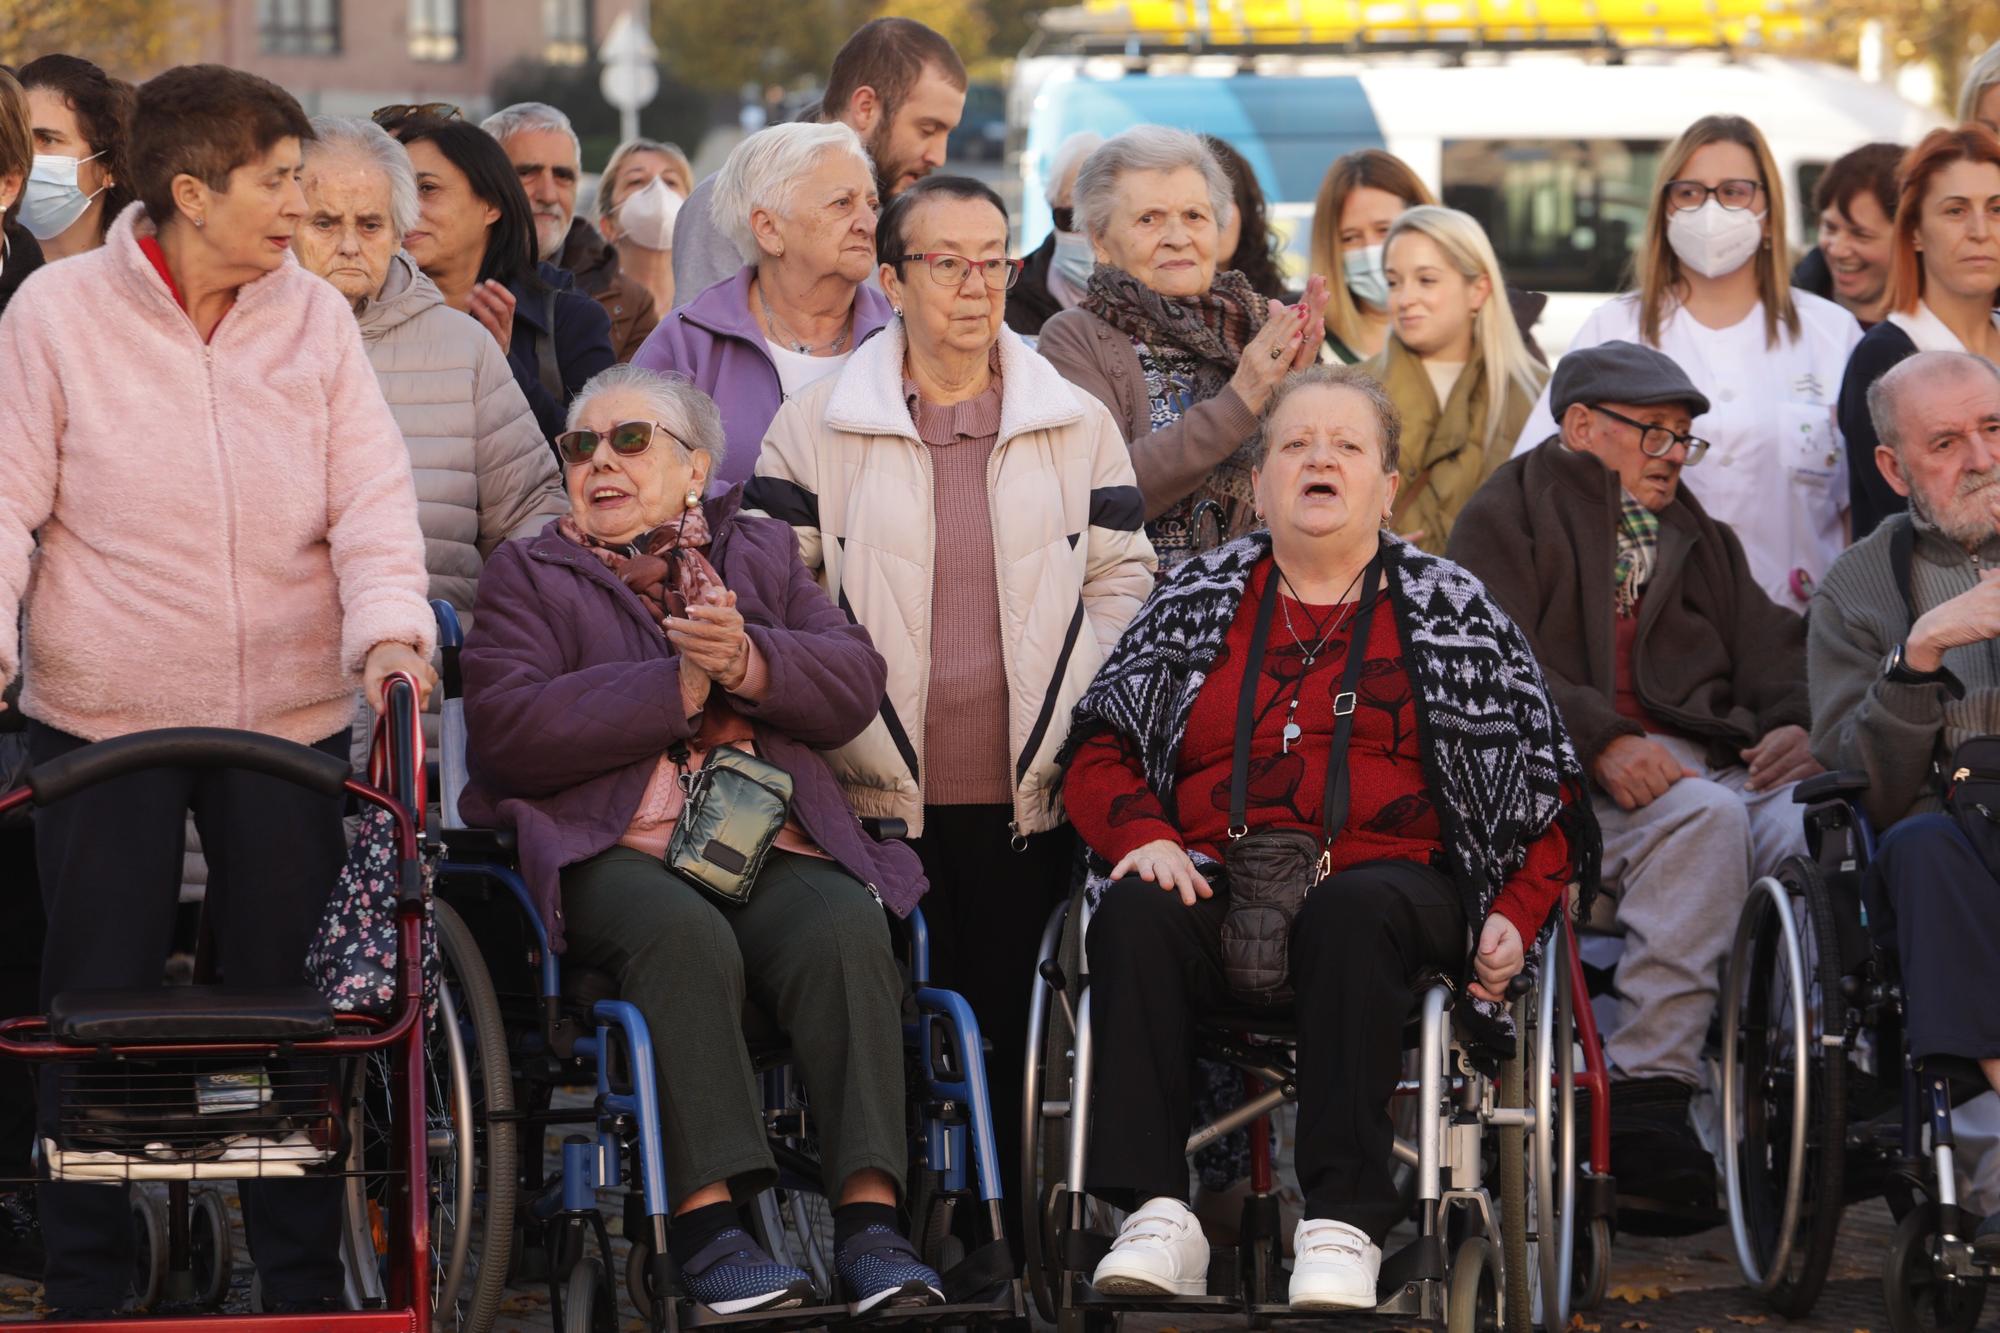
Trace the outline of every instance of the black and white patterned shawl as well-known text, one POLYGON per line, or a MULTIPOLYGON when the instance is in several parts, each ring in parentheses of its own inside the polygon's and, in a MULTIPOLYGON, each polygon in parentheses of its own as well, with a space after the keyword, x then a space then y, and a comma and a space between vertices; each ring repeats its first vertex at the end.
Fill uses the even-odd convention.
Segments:
MULTIPOLYGON (((1458 566, 1385 533, 1385 579, 1415 696, 1421 762, 1438 813, 1450 868, 1475 933, 1508 878, 1523 866, 1530 845, 1559 820, 1570 847, 1569 882, 1579 888, 1584 913, 1597 887, 1601 842, 1583 769, 1547 692, 1541 670, 1525 637, 1474 576, 1458 566)), ((1105 727, 1126 736, 1137 749, 1149 784, 1170 811, 1186 722, 1231 626, 1254 567, 1271 552, 1270 535, 1261 530, 1180 563, 1141 608, 1074 711, 1064 762, 1087 734, 1105 727)), ((1088 891, 1094 900, 1108 885, 1108 863, 1091 853, 1088 891)), ((1511 1039, 1511 1020, 1495 1006, 1475 999, 1474 1006, 1511 1039)), ((1554 924, 1554 914, 1529 949, 1528 968, 1534 972, 1554 924)))

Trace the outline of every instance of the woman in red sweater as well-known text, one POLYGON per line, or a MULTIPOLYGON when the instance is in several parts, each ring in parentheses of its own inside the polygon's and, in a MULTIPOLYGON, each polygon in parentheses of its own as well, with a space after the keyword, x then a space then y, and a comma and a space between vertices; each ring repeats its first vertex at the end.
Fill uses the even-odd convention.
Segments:
POLYGON ((1233 839, 1276 829, 1306 834, 1320 859, 1290 935, 1289 968, 1298 1021, 1299 1175, 1307 1206, 1296 1235, 1291 1304, 1307 1308, 1373 1308, 1383 1238, 1397 1218, 1388 1103, 1401 1066, 1401 1034, 1425 973, 1465 982, 1468 1001, 1488 1023, 1505 1025, 1504 990, 1533 956, 1554 908, 1572 883, 1594 883, 1597 839, 1579 767, 1524 638, 1468 573, 1382 532, 1395 498, 1399 420, 1380 387, 1352 368, 1317 367, 1293 374, 1274 395, 1260 421, 1253 495, 1267 529, 1182 564, 1145 605, 1075 713, 1064 794, 1069 817, 1091 850, 1095 913, 1087 936, 1099 1070, 1092 1109, 1090 1189, 1133 1213, 1094 1278, 1101 1291, 1129 1294, 1202 1294, 1209 1249, 1185 1201, 1192 1016, 1229 998, 1222 943, 1230 896, 1223 860, 1233 839))

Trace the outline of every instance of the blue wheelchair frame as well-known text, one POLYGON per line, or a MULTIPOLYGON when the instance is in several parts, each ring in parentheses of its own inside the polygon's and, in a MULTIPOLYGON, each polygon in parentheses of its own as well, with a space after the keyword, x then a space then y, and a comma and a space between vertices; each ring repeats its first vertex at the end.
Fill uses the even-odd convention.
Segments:
MULTIPOLYGON (((666 1250, 672 1194, 662 1158, 662 1121, 649 1025, 636 1006, 623 1000, 599 999, 590 1006, 595 1029, 558 1040, 565 1022, 561 964, 526 883, 511 864, 450 858, 451 830, 440 830, 448 850, 437 868, 439 881, 484 878, 507 892, 532 932, 538 969, 541 1031, 528 1037, 532 1054, 544 1053, 534 1043, 561 1046, 547 1053, 595 1066, 596 1136, 571 1135, 562 1146, 560 1188, 528 1201, 528 1214, 540 1223, 562 1223, 562 1240, 551 1245, 551 1287, 558 1328, 563 1324, 559 1283, 581 1252, 581 1229, 592 1229, 606 1258, 611 1252, 595 1192, 625 1184, 621 1150, 630 1139, 645 1231, 626 1234, 651 1248, 654 1291, 669 1292, 677 1272, 666 1250)), ((940 1191, 953 1195, 976 1190, 993 1236, 1005 1242, 1003 1189, 991 1128, 994 1123, 978 1019, 962 995, 931 983, 927 926, 919 908, 905 920, 917 1015, 904 1025, 904 1043, 918 1053, 926 1115, 922 1130, 923 1167, 938 1174, 940 1191), (938 1040, 938 1024, 957 1037, 955 1043, 938 1040)), ((805 1327, 843 1321, 851 1312, 841 1305, 717 1317, 697 1307, 683 1319, 670 1297, 646 1312, 656 1327, 731 1325, 805 1327)), ((1025 1307, 1010 1265, 1005 1301, 874 1311, 866 1322, 957 1324, 1020 1316, 1025 1307)), ((433 601, 450 689, 463 634, 454 608, 433 601)))

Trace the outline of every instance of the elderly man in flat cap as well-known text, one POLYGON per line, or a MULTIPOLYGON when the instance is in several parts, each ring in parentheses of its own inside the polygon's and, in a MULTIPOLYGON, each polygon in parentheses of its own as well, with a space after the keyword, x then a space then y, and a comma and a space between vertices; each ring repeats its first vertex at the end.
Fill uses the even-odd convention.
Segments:
MULTIPOLYGON (((1804 622, 1761 591, 1735 532, 1709 516, 1679 480, 1707 449, 1689 427, 1710 405, 1675 362, 1657 350, 1617 340, 1564 356, 1550 384, 1559 434, 1503 465, 1472 498, 1455 525, 1448 554, 1478 575, 1529 636, 1577 749, 1593 777, 1604 840, 1603 883, 1627 942, 1614 982, 1616 1016, 1605 1048, 1612 1070, 1612 1167, 1620 1191, 1693 1211, 1714 1206, 1715 1165, 1694 1134, 1688 1113, 1719 991, 1719 970, 1751 882, 1803 847, 1802 820, 1789 798, 1791 784, 1820 770, 1809 749, 1804 622)), ((1642 1219, 1622 1209, 1628 1227, 1642 1219)))

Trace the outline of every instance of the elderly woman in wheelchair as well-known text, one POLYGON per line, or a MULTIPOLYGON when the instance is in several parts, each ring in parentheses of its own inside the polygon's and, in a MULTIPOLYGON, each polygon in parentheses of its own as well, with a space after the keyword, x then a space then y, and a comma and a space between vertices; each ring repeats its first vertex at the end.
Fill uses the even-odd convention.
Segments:
POLYGON ((1267 529, 1187 561, 1153 594, 1076 710, 1064 796, 1070 816, 1090 847, 1096 909, 1086 939, 1097 1069, 1090 1100, 1089 1192, 1132 1213, 1093 1277, 1098 1292, 1133 1296, 1205 1294, 1210 1248, 1186 1203, 1193 1021, 1221 1005, 1296 996, 1299 1178, 1306 1201, 1289 1293, 1294 1308, 1374 1308, 1383 1239, 1399 1216, 1388 1107, 1402 1067, 1405 1025, 1426 977, 1465 988, 1461 1018, 1504 1026, 1503 1000, 1569 885, 1590 875, 1598 841, 1581 772, 1523 636, 1467 573, 1382 531, 1396 495, 1398 419, 1377 384, 1347 367, 1294 372, 1272 396, 1253 439, 1255 503, 1267 529))
POLYGON ((906 1168, 900 975, 884 909, 907 916, 926 887, 916 856, 901 844, 875 842, 857 822, 819 751, 853 739, 873 717, 884 690, 884 660, 810 578, 786 524, 739 514, 740 487, 702 500, 725 446, 715 404, 685 381, 618 366, 583 388, 557 441, 573 512, 532 539, 503 545, 485 572, 464 663, 471 782, 463 804, 472 821, 515 829, 525 878, 555 941, 574 961, 609 972, 649 1022, 664 1112, 663 1156, 675 1206, 667 1244, 688 1294, 718 1315, 810 1304, 809 1274, 776 1261, 739 1227, 736 1207, 776 1181, 755 1072, 739 1019, 750 1003, 786 1032, 811 1095, 834 1213, 836 1265, 846 1300, 862 1310, 942 1302, 941 1282, 898 1230, 897 1205, 906 1168))

